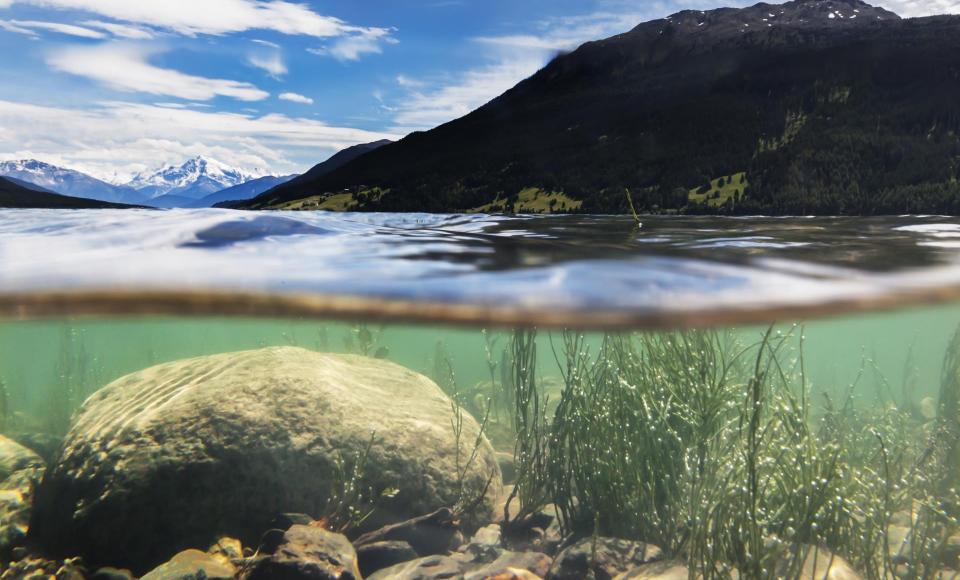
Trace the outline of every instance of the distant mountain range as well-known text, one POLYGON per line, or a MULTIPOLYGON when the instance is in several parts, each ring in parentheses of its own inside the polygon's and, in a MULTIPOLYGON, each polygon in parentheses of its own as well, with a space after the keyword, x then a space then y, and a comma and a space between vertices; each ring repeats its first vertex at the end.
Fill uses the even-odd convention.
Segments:
POLYGON ((247 200, 286 182, 296 177, 296 175, 288 175, 286 176, 265 176, 214 192, 190 203, 185 206, 199 208, 206 207, 212 207, 223 202, 247 200))
POLYGON ((81 198, 85 198, 115 203, 142 204, 149 198, 131 187, 111 184, 74 170, 66 169, 36 160, 12 161, 0 162, 0 176, 14 179, 20 182, 32 184, 50 192, 81 198))
POLYGON ((77 171, 34 160, 0 162, 0 176, 31 189, 37 189, 51 193, 112 203, 143 205, 165 208, 178 207, 209 207, 221 201, 248 199, 288 180, 294 176, 266 176, 259 172, 246 172, 205 157, 195 157, 178 166, 168 166, 156 171, 138 174, 128 183, 120 185, 108 183, 77 171))
POLYGON ((230 167, 214 160, 198 156, 179 166, 168 166, 156 171, 136 175, 127 185, 154 200, 168 196, 172 198, 183 198, 197 200, 221 190, 239 185, 264 176, 263 172, 251 173, 230 167))
POLYGON ((11 179, 0 177, 0 208, 33 208, 40 207, 52 209, 86 209, 129 208, 133 206, 60 195, 43 190, 34 185, 27 187, 11 179))
POLYGON ((332 171, 311 171, 236 207, 253 208, 343 209, 393 211, 542 211, 627 212, 631 202, 638 211, 666 211, 787 214, 960 213, 960 16, 907 19, 857 0, 798 0, 779 5, 762 3, 746 9, 689 10, 643 24, 626 33, 584 45, 558 57, 533 76, 467 116, 366 153, 332 171))

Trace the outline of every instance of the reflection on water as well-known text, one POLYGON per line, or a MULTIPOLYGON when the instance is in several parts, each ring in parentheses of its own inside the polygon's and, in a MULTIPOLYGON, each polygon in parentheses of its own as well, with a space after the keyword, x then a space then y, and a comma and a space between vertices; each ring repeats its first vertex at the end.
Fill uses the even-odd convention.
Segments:
POLYGON ((595 216, 453 216, 408 214, 244 213, 219 210, 57 212, 30 210, 0 212, 0 293, 39 289, 159 288, 320 293, 547 309, 553 308, 708 309, 742 305, 746 296, 756 303, 787 305, 882 295, 889 292, 959 285, 960 273, 957 257, 958 225, 954 219, 938 217, 803 218, 648 217, 639 228, 630 218, 595 216))

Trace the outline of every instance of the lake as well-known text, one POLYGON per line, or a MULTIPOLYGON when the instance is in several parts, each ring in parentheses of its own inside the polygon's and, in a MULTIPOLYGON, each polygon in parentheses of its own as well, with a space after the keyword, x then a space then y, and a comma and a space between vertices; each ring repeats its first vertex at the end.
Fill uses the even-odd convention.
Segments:
POLYGON ((278 513, 301 512, 356 540, 360 534, 444 507, 453 508, 465 532, 499 521, 506 546, 553 554, 578 538, 602 537, 655 544, 663 558, 710 577, 795 577, 820 561, 820 572, 845 566, 866 578, 882 578, 896 569, 924 578, 959 565, 947 546, 959 540, 960 471, 960 219, 934 216, 859 218, 743 218, 642 216, 508 216, 404 214, 250 213, 222 210, 94 211, 0 210, 0 414, 5 438, 35 459, 0 486, 31 497, 32 507, 0 527, 0 544, 15 545, 18 532, 56 557, 81 555, 92 565, 122 566, 142 574, 187 548, 205 549, 224 535, 255 551, 278 513), (550 530, 529 523, 546 517, 550 530))

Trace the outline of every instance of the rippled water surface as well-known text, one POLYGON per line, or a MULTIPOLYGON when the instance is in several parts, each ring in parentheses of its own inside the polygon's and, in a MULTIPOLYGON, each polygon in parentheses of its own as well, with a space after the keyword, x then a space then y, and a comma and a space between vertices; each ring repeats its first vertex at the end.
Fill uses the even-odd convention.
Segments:
POLYGON ((0 210, 0 293, 61 289, 150 289, 302 292, 548 309, 567 308, 672 310, 721 308, 751 304, 785 305, 804 304, 960 286, 960 219, 914 216, 882 218, 769 218, 647 217, 639 228, 631 218, 600 216, 517 216, 395 214, 248 213, 225 210, 107 211, 0 210))

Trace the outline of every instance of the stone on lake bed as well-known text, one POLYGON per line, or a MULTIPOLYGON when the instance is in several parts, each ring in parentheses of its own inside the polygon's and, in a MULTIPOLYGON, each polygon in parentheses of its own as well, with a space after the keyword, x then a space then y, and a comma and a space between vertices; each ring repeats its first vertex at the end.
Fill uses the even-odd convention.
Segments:
POLYGON ((547 580, 577 580, 591 576, 598 578, 612 578, 646 564, 660 560, 663 554, 659 547, 642 542, 606 537, 584 538, 559 553, 546 576, 547 580))
MULTIPOLYGON (((118 379, 91 396, 76 413, 61 453, 38 490, 30 533, 31 539, 52 553, 82 555, 90 564, 122 566, 140 573, 184 549, 208 546, 224 535, 255 547, 277 514, 296 512, 321 517, 334 488, 338 463, 357 460, 369 446, 362 487, 376 494, 395 487, 397 493, 380 498, 368 528, 404 520, 455 504, 459 499, 481 497, 479 510, 487 514, 500 491, 501 476, 493 450, 483 438, 475 460, 467 467, 461 490, 457 469, 457 440, 451 426, 451 400, 428 378, 388 361, 352 355, 324 354, 291 346, 209 356, 162 364, 118 379)), ((459 457, 469 457, 481 427, 465 413, 459 457)))
POLYGON ((232 579, 236 573, 235 567, 212 555, 194 549, 179 552, 169 561, 159 566, 142 577, 141 580, 196 580, 200 579, 215 580, 225 580, 232 579))
POLYGON ((5 436, 0 435, 0 481, 4 480, 14 473, 21 470, 29 468, 41 468, 45 466, 43 459, 36 453, 17 442, 5 436))
POLYGON ((356 553, 348 539, 342 535, 315 526, 295 525, 284 533, 283 541, 273 554, 257 561, 239 576, 245 580, 272 580, 281 579, 294 580, 298 579, 311 580, 361 580, 356 553))
POLYGON ((0 555, 6 555, 14 548, 23 544, 25 540, 31 515, 35 487, 41 481, 44 471, 44 463, 40 456, 16 442, 0 434, 0 555))

